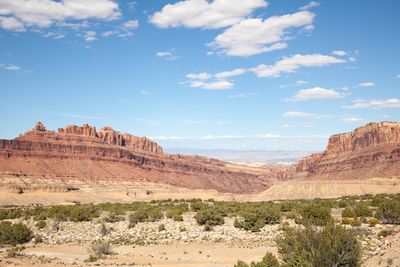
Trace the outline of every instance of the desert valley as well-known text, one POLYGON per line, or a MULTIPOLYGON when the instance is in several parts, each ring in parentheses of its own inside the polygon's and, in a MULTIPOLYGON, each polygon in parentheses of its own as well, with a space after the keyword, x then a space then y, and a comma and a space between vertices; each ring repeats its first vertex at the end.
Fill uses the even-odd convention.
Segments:
POLYGON ((97 266, 176 267, 400 267, 400 1, 248 0, 0 0, 0 267, 84 267, 97 266))
POLYGON ((22 250, 15 252, 6 247, 2 251, 1 263, 27 266, 33 262, 40 266, 68 265, 195 266, 233 266, 237 260, 258 261, 268 252, 277 253, 276 239, 283 234, 283 227, 301 225, 308 207, 328 210, 329 218, 358 232, 357 238, 362 244, 364 266, 385 266, 390 260, 399 265, 398 248, 400 241, 400 228, 396 225, 399 217, 388 223, 383 223, 386 218, 379 214, 379 200, 387 198, 397 201, 400 191, 400 123, 392 122, 370 123, 351 132, 331 136, 324 152, 313 154, 302 159, 296 164, 269 164, 248 166, 204 157, 164 153, 161 146, 149 139, 115 131, 109 126, 99 130, 86 124, 82 126, 68 126, 54 131, 46 129, 43 123, 37 122, 35 127, 13 140, 0 140, 1 197, 1 219, 26 225, 33 232, 22 250), (102 256, 101 252, 93 251, 94 242, 106 242, 110 247, 110 256, 102 256), (252 218, 250 214, 258 214, 265 209, 267 219, 252 218), (348 218, 346 212, 361 212, 348 218), (7 258, 11 252, 21 256, 7 258), (382 231, 390 233, 381 237, 382 231))

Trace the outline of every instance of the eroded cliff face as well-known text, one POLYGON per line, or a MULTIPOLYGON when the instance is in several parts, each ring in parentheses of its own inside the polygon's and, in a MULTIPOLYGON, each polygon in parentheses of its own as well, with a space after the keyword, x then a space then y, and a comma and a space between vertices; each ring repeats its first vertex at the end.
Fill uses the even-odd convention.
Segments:
POLYGON ((297 164, 296 171, 306 173, 308 177, 314 178, 346 179, 397 176, 400 176, 400 123, 396 122, 380 122, 378 123, 370 123, 351 132, 334 135, 329 138, 327 148, 324 152, 311 155, 303 159, 297 164))
POLYGON ((272 180, 282 179, 281 172, 272 170, 255 170, 236 168, 230 168, 228 164, 217 160, 203 157, 164 154, 160 145, 145 137, 139 137, 116 131, 109 127, 105 127, 97 131, 95 127, 85 124, 81 126, 68 126, 60 129, 56 132, 47 130, 42 123, 37 123, 33 129, 13 140, 0 140, 0 174, 5 173, 19 177, 29 177, 29 179, 50 179, 65 182, 77 180, 94 182, 99 181, 111 181, 154 182, 195 189, 214 189, 221 192, 246 193, 261 191, 269 187, 272 180))

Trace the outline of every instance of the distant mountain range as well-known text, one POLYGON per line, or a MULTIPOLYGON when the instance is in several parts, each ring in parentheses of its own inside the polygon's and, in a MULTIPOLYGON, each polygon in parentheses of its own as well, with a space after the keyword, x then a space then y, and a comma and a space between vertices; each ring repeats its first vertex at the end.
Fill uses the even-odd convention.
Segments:
POLYGON ((194 149, 184 149, 174 148, 172 149, 165 149, 170 153, 175 153, 191 155, 196 155, 214 158, 224 161, 235 162, 247 162, 251 163, 255 162, 268 163, 280 163, 278 162, 290 163, 299 161, 300 159, 309 155, 316 151, 263 151, 265 150, 254 151, 248 150, 250 151, 229 150, 221 149, 210 150, 194 149))

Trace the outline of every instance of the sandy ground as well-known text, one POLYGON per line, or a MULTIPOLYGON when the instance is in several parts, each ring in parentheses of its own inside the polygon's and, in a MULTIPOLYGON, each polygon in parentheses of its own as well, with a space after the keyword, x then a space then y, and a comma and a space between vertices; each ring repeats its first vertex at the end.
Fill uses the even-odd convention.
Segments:
POLYGON ((212 190, 192 190, 185 188, 181 188, 158 184, 145 184, 141 183, 121 184, 110 183, 80 184, 79 182, 71 183, 80 189, 64 193, 60 192, 46 192, 36 191, 20 194, 5 192, 0 192, 0 205, 26 205, 39 203, 44 205, 59 204, 69 204, 78 202, 83 203, 118 202, 149 201, 155 199, 182 199, 198 198, 207 199, 212 198, 218 200, 233 201, 262 201, 284 199, 334 198, 343 196, 385 193, 400 193, 400 178, 372 178, 363 180, 304 180, 298 179, 294 180, 277 182, 265 191, 257 194, 241 195, 225 194, 212 190))
POLYGON ((186 267, 231 267, 240 259, 248 261, 261 259, 268 250, 277 254, 277 249, 269 247, 248 248, 228 247, 227 245, 215 243, 202 243, 194 244, 189 244, 154 245, 141 247, 123 246, 113 247, 114 254, 94 263, 85 263, 84 260, 88 258, 90 254, 88 248, 80 246, 75 246, 59 245, 55 246, 47 245, 42 245, 34 247, 28 247, 23 253, 26 255, 18 258, 5 258, 3 250, 0 255, 0 266, 33 266, 52 266, 62 265, 65 266, 95 266, 116 266, 120 265, 135 266, 186 267))

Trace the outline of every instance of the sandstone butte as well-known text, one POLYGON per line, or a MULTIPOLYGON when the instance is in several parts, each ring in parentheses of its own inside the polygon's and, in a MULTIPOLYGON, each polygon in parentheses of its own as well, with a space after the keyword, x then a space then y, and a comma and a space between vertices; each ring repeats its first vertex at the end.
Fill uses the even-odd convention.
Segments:
POLYGON ((375 177, 400 177, 400 122, 379 122, 377 123, 370 123, 351 132, 340 134, 332 135, 329 139, 325 152, 313 154, 300 160, 296 167, 296 172, 305 174, 310 179, 336 179, 340 180, 349 179, 363 179, 375 177))
MULTIPOLYGON (((0 140, 0 180, 6 181, 3 177, 15 177, 20 180, 40 180, 59 181, 66 185, 70 181, 75 181, 96 183, 101 181, 112 182, 143 182, 160 183, 193 189, 213 189, 220 192, 241 193, 259 192, 268 188, 274 180, 287 179, 291 174, 293 168, 253 168, 237 166, 206 157, 164 153, 162 147, 150 139, 116 131, 109 127, 104 127, 98 131, 87 123, 82 126, 67 126, 56 131, 50 131, 39 121, 34 128, 12 140, 0 140)), ((9 183, 8 188, 14 188, 9 183)), ((16 192, 19 190, 17 185, 16 192)))

